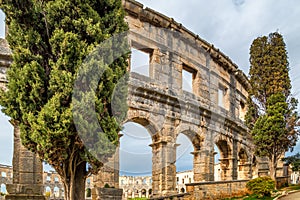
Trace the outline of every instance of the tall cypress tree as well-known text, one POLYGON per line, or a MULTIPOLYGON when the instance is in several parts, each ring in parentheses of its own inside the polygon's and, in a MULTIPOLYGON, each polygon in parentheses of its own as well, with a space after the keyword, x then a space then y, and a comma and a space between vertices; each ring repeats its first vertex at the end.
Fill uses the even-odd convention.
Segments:
POLYGON ((291 82, 289 76, 289 66, 286 48, 283 38, 279 33, 275 32, 265 36, 256 38, 253 42, 250 49, 250 70, 249 75, 252 88, 249 92, 248 111, 246 115, 246 122, 251 131, 256 149, 256 154, 260 156, 264 156, 268 157, 271 177, 275 180, 277 164, 279 160, 287 150, 291 149, 295 146, 299 132, 297 128, 299 125, 299 117, 296 111, 297 105, 297 100, 291 96, 291 82))
MULTIPOLYGON (((97 132, 88 133, 93 140, 93 154, 86 148, 78 133, 72 110, 74 106, 72 99, 75 81, 85 58, 92 52, 95 47, 113 35, 126 31, 128 27, 124 20, 124 11, 120 0, 89 0, 85 1, 57 0, 47 0, 43 1, 31 0, 3 0, 0 5, 6 16, 6 22, 9 28, 7 39, 13 52, 13 62, 8 72, 8 92, 1 92, 0 103, 3 107, 3 112, 9 116, 20 126, 22 143, 32 151, 37 153, 41 159, 51 164, 61 177, 65 188, 65 199, 70 200, 84 199, 85 178, 91 172, 97 172, 104 163, 97 159, 97 150, 104 157, 113 153, 113 150, 105 147, 110 145, 98 140, 105 133, 106 142, 117 145, 120 126, 112 110, 112 96, 115 87, 119 80, 126 72, 128 55, 121 56, 103 70, 103 75, 99 81, 96 90, 92 96, 95 106, 97 121, 103 130, 93 129, 97 132)), ((82 119, 83 126, 93 126, 96 124, 89 124, 89 119, 82 119)), ((125 106, 120 106, 126 114, 125 106)), ((101 66, 102 61, 95 63, 101 66)), ((126 43, 122 48, 127 48, 126 43)))

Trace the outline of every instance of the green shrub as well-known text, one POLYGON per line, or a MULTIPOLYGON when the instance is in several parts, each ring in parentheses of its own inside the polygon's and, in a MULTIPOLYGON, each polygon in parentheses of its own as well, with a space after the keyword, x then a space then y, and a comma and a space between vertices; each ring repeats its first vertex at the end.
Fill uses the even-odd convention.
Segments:
POLYGON ((247 189, 255 194, 256 194, 261 197, 266 196, 271 196, 271 192, 275 190, 275 181, 273 180, 269 177, 265 176, 266 177, 259 177, 249 181, 246 185, 247 189))

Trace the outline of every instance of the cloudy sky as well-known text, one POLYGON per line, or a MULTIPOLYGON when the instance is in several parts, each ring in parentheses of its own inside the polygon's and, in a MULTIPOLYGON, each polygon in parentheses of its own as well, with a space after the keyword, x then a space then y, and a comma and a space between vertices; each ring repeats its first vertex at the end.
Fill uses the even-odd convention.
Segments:
MULTIPOLYGON (((187 28, 219 49, 228 56, 247 74, 249 70, 249 49, 252 42, 256 37, 267 35, 272 32, 279 31, 284 37, 289 57, 290 67, 290 73, 293 87, 292 92, 298 99, 300 96, 300 61, 297 59, 300 54, 300 23, 298 19, 300 18, 300 6, 297 0, 236 0, 216 0, 212 1, 202 0, 165 0, 161 1, 155 0, 141 0, 145 7, 149 7, 166 15, 173 18, 187 28)), ((147 146, 151 143, 149 135, 144 128, 138 125, 129 123, 125 126, 123 138, 121 140, 121 168, 123 174, 131 174, 136 171, 141 174, 148 173, 151 168, 151 148, 147 146)), ((0 163, 11 164, 12 154, 12 130, 6 118, 1 113, 0 118, 0 163)), ((189 153, 191 150, 191 146, 180 145, 182 149, 180 155, 182 161, 178 160, 177 169, 184 170, 191 168, 192 164, 192 159, 189 153)), ((1 12, 0 17, 0 37, 4 37, 4 26, 3 22, 4 16, 1 12)), ((181 136, 179 143, 186 144, 184 136, 181 136)), ((294 152, 300 151, 299 144, 294 152)))

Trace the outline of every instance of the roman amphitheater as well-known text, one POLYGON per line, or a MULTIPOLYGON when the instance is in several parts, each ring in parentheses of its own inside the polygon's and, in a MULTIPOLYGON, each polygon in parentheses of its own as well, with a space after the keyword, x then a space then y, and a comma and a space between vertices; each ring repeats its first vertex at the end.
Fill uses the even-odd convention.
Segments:
MULTIPOLYGON (((149 196, 154 199, 218 199, 220 195, 227 196, 244 191, 246 182, 250 179, 268 173, 267 161, 254 156, 253 151, 253 145, 244 122, 244 117, 246 110, 247 91, 250 87, 246 76, 231 59, 209 43, 187 29, 175 20, 144 6, 136 1, 132 0, 124 0, 123 4, 127 14, 126 19, 129 25, 128 39, 131 47, 148 55, 148 66, 147 73, 141 74, 129 68, 130 74, 128 104, 129 108, 127 118, 124 122, 134 122, 146 127, 152 139, 152 177, 138 178, 119 177, 119 157, 117 153, 98 175, 89 180, 92 199, 115 199, 123 195, 124 197, 149 196), (186 135, 193 145, 193 165, 192 176, 185 181, 177 180, 178 176, 176 168, 176 138, 181 133, 186 135), (218 179, 215 178, 215 155, 214 144, 218 147, 220 154, 220 167, 218 179), (183 73, 188 75, 191 88, 185 88, 183 78, 183 73), (137 186, 133 189, 124 187, 131 184, 137 186), (178 181, 182 183, 183 187, 178 187, 178 181), (144 182, 147 187, 140 187, 144 182), (111 188, 104 188, 107 184, 111 188), (117 189, 123 187, 124 191, 117 189)), ((30 199, 44 199, 44 185, 49 180, 49 186, 53 195, 56 191, 53 187, 55 187, 56 182, 54 177, 48 178, 48 174, 43 174, 42 165, 38 158, 21 145, 18 124, 14 123, 14 147, 13 172, 5 174, 10 183, 6 187, 9 194, 5 199, 17 199, 24 194, 30 199)), ((11 62, 11 52, 6 42, 1 39, 0 54, 0 86, 4 89, 7 80, 5 76, 11 62)), ((278 175, 284 176, 282 164, 278 169, 278 175)))

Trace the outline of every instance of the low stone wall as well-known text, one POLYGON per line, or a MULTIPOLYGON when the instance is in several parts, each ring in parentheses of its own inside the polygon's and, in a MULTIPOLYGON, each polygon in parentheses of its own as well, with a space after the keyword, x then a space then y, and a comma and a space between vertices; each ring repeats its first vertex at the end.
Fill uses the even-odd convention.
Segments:
POLYGON ((237 196, 241 196, 247 193, 246 186, 246 182, 247 184, 248 180, 239 180, 237 181, 226 181, 210 182, 206 182, 196 183, 186 184, 187 192, 191 194, 189 198, 187 199, 214 199, 212 200, 220 199, 228 197, 237 196))
POLYGON ((97 196, 99 196, 95 199, 100 200, 122 200, 123 191, 122 189, 110 188, 97 188, 97 196))

